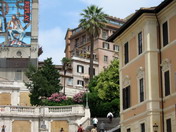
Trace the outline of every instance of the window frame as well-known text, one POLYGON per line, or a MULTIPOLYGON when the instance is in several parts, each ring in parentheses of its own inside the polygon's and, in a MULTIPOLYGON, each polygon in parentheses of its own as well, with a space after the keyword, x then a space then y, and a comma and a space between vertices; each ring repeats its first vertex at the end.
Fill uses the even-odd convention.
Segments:
POLYGON ((103 49, 105 49, 109 50, 110 48, 110 47, 109 43, 105 42, 103 42, 103 49), (107 45, 107 46, 106 47, 106 45, 107 45))
POLYGON ((162 46, 164 47, 168 45, 169 43, 169 28, 168 23, 169 25, 168 21, 166 21, 162 23, 162 46), (165 34, 164 27, 165 23, 167 26, 166 25, 167 29, 165 34), (166 34, 166 38, 164 37, 166 34), (166 39, 166 40, 165 41, 165 39, 166 39))
POLYGON ((84 87, 84 81, 82 80, 77 80, 77 85, 84 87), (81 84, 78 82, 82 82, 82 84, 81 84))
POLYGON ((80 74, 84 73, 84 66, 80 65, 77 65, 77 73, 82 73, 80 74), (81 67, 81 72, 79 71, 79 67, 81 67))
POLYGON ((165 127, 166 131, 167 132, 172 132, 172 118, 168 118, 165 120, 165 124, 166 128, 165 127), (169 127, 167 123, 169 123, 166 121, 170 120, 170 125, 169 127), (169 128, 171 131, 168 131, 169 128))
POLYGON ((108 63, 108 56, 106 55, 104 55, 104 62, 108 63), (105 60, 105 58, 106 58, 106 59, 105 60))
POLYGON ((124 63, 125 65, 129 63, 129 42, 126 42, 124 45, 124 63), (126 44, 128 48, 126 50, 126 44), (125 51, 128 50, 128 52, 125 51))
POLYGON ((138 55, 142 54, 143 53, 143 32, 142 31, 138 33, 138 55), (141 37, 140 36, 141 35, 141 37), (140 39, 141 38, 141 39, 140 39))
POLYGON ((164 80, 163 78, 164 83, 163 87, 164 85, 164 97, 166 97, 170 95, 171 95, 171 73, 169 69, 163 72, 163 74, 164 80), (166 80, 165 75, 168 71, 169 75, 168 74, 169 79, 168 82, 169 80, 169 85, 168 83, 169 87, 169 93, 166 93, 167 89, 166 91, 166 80))
POLYGON ((23 70, 21 69, 16 69, 15 71, 14 80, 17 81, 22 81, 23 79, 23 70), (16 77, 19 76, 21 77, 16 77), (19 78, 21 79, 16 79, 19 78))
POLYGON ((123 110, 125 110, 131 107, 131 86, 129 85, 127 86, 126 87, 122 89, 122 94, 123 98, 122 103, 123 101, 123 110), (129 95, 128 96, 128 94, 129 94, 129 95))

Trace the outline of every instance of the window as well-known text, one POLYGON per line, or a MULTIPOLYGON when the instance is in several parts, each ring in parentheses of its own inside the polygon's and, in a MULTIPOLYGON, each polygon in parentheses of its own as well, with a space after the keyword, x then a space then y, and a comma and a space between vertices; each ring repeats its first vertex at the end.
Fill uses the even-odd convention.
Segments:
POLYGON ((123 63, 127 64, 129 60, 129 54, 128 47, 128 43, 129 42, 125 43, 124 48, 124 54, 125 62, 123 63))
MULTIPOLYGON (((93 75, 95 75, 95 68, 93 68, 93 75)), ((90 66, 89 68, 89 71, 88 71, 90 75, 90 66)))
POLYGON ((106 31, 102 31, 102 37, 103 39, 107 39, 108 36, 108 32, 106 31))
POLYGON ((141 31, 138 35, 138 54, 141 54, 142 52, 142 33, 141 31))
POLYGON ((76 48, 79 44, 79 38, 75 39, 75 46, 76 48))
POLYGON ((77 85, 84 86, 84 81, 80 80, 77 80, 77 85))
POLYGON ((128 127, 127 132, 131 132, 131 129, 129 128, 128 127))
POLYGON ((124 110, 130 107, 130 86, 127 86, 129 87, 123 88, 123 108, 124 110))
POLYGON ((104 62, 108 62, 108 56, 104 56, 104 62))
POLYGON ((72 86, 73 84, 73 79, 72 78, 68 78, 67 81, 67 85, 68 85, 72 86))
POLYGON ((141 128, 141 132, 145 132, 145 124, 143 122, 140 126, 141 128))
POLYGON ((174 75, 175 87, 176 90, 176 72, 174 75))
POLYGON ((109 43, 103 42, 103 48, 105 49, 109 49, 109 43))
POLYGON ((172 132, 172 130, 171 119, 167 119, 166 122, 166 132, 172 132))
POLYGON ((77 72, 80 73, 84 73, 84 67, 80 65, 77 65, 77 72))
POLYGON ((119 51, 119 49, 118 45, 113 45, 113 50, 115 51, 119 51))
POLYGON ((86 43, 86 35, 85 35, 83 36, 82 37, 82 44, 86 43))
POLYGON ((164 84, 165 88, 165 96, 171 95, 170 94, 170 75, 169 71, 166 71, 164 74, 164 80, 165 86, 164 84))
POLYGON ((163 46, 166 46, 168 43, 168 25, 166 21, 163 25, 163 46))
POLYGON ((22 71, 20 70, 16 70, 15 75, 15 80, 18 81, 22 80, 22 71))
POLYGON ((90 46, 87 46, 87 50, 90 51, 90 46))
POLYGON ((139 81, 140 95, 140 102, 143 102, 144 100, 144 79, 142 77, 139 81))

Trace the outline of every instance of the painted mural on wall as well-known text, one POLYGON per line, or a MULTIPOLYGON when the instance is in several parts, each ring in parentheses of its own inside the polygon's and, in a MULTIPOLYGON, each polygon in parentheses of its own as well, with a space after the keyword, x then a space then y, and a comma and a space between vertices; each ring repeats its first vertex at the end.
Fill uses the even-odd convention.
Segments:
POLYGON ((10 47, 8 46, 15 47, 26 47, 30 46, 31 38, 31 14, 32 0, 1 0, 0 3, 0 47, 10 47))

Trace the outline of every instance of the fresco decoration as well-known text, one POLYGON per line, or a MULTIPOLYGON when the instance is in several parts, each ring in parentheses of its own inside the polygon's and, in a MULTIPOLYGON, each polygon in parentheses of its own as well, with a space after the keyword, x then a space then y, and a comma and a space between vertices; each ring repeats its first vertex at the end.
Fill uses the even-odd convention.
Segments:
POLYGON ((31 42, 31 22, 32 14, 31 16, 32 6, 32 0, 0 0, 0 47, 29 47, 31 42))

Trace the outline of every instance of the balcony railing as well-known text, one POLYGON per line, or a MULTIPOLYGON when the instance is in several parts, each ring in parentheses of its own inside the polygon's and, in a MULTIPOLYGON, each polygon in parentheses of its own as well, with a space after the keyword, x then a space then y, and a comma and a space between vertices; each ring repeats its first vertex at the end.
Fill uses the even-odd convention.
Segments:
POLYGON ((32 115, 39 116, 43 115, 44 112, 45 116, 58 115, 84 115, 85 111, 84 112, 84 107, 81 105, 71 105, 69 106, 48 106, 32 107, 15 106, 0 106, 0 115, 7 116, 11 115, 16 116, 30 116, 32 115))

